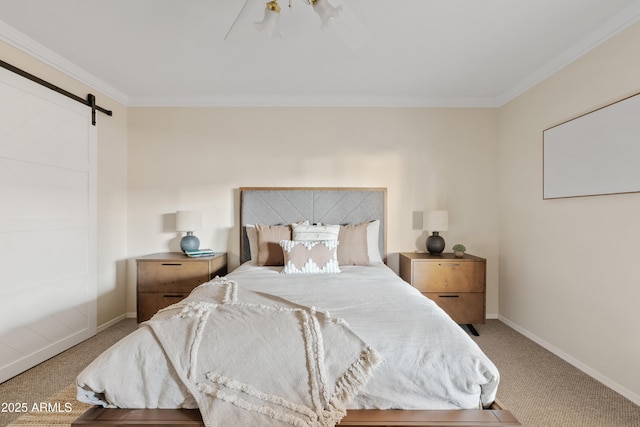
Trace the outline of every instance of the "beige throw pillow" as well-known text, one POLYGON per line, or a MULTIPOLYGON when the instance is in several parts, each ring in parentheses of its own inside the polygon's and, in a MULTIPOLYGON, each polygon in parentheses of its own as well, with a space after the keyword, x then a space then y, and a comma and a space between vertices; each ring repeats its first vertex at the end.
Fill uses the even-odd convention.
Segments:
POLYGON ((370 262, 368 253, 367 238, 367 228, 370 223, 361 223, 352 225, 344 225, 340 227, 339 235, 338 239, 340 243, 337 253, 339 265, 352 265, 369 266, 370 262))
POLYGON ((291 229, 289 225, 271 225, 255 224, 258 240, 258 255, 257 264, 260 266, 280 266, 284 265, 284 257, 282 249, 279 242, 283 240, 291 240, 291 229))

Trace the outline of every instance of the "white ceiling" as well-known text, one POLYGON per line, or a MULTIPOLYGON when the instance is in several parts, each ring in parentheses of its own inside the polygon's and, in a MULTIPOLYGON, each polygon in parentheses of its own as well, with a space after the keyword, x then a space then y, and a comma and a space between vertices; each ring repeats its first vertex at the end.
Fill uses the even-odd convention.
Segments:
POLYGON ((284 37, 272 38, 255 30, 251 23, 262 19, 265 0, 242 0, 0 0, 0 38, 47 62, 129 106, 146 105, 353 105, 500 106, 639 19, 640 0, 330 0, 344 2, 343 13, 328 31, 319 31, 319 20, 304 0, 281 1, 283 26, 289 20, 284 37), (363 26, 353 34, 370 37, 361 47, 347 46, 357 38, 340 36, 358 24, 363 26))

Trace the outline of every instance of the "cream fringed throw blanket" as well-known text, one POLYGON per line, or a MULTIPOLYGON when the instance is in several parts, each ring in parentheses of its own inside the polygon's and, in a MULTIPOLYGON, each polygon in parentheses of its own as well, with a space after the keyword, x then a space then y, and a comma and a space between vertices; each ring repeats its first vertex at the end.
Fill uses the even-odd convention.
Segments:
POLYGON ((352 399, 368 380, 375 368, 381 361, 380 355, 356 336, 342 320, 331 318, 328 313, 317 312, 312 308, 303 307, 272 296, 239 289, 235 282, 222 278, 200 286, 186 299, 161 311, 144 325, 151 328, 182 381, 197 400, 205 424, 209 427, 223 425, 262 426, 333 426, 346 414, 345 403, 352 399))

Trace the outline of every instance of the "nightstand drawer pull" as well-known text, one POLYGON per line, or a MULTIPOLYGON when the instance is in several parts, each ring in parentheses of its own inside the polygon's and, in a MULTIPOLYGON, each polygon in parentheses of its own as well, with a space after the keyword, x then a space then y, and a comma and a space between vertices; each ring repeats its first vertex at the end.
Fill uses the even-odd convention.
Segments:
POLYGON ((164 294, 163 297, 166 298, 183 298, 186 296, 183 294, 164 294))
POLYGON ((459 298, 459 295, 438 295, 439 298, 459 298))
POLYGON ((182 266, 182 263, 162 263, 163 266, 182 266))

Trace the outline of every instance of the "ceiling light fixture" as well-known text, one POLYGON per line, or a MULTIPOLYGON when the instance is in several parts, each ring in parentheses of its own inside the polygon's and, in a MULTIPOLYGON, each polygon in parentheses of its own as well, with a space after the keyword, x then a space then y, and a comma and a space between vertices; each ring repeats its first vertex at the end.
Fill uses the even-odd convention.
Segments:
POLYGON ((293 7, 294 0, 288 0, 288 7, 281 8, 277 0, 269 0, 265 6, 264 0, 245 0, 224 38, 243 43, 257 42, 257 39, 252 39, 251 33, 256 37, 279 38, 286 35, 295 40, 313 40, 317 35, 308 29, 319 19, 321 32, 331 33, 330 39, 338 39, 350 49, 360 48, 368 43, 372 35, 356 15, 343 0, 302 0, 306 4, 301 7, 293 7))
MULTIPOLYGON (((276 0, 272 0, 266 4, 264 11, 264 17, 262 21, 254 23, 255 28, 259 31, 264 31, 273 37, 278 37, 284 34, 279 28, 279 24, 281 8, 276 0)), ((342 6, 334 6, 330 4, 328 0, 304 0, 306 4, 311 6, 314 11, 319 17, 321 21, 320 29, 324 29, 328 28, 329 22, 332 18, 337 18, 342 10, 342 6)), ((291 0, 289 0, 289 8, 292 8, 291 0)))

